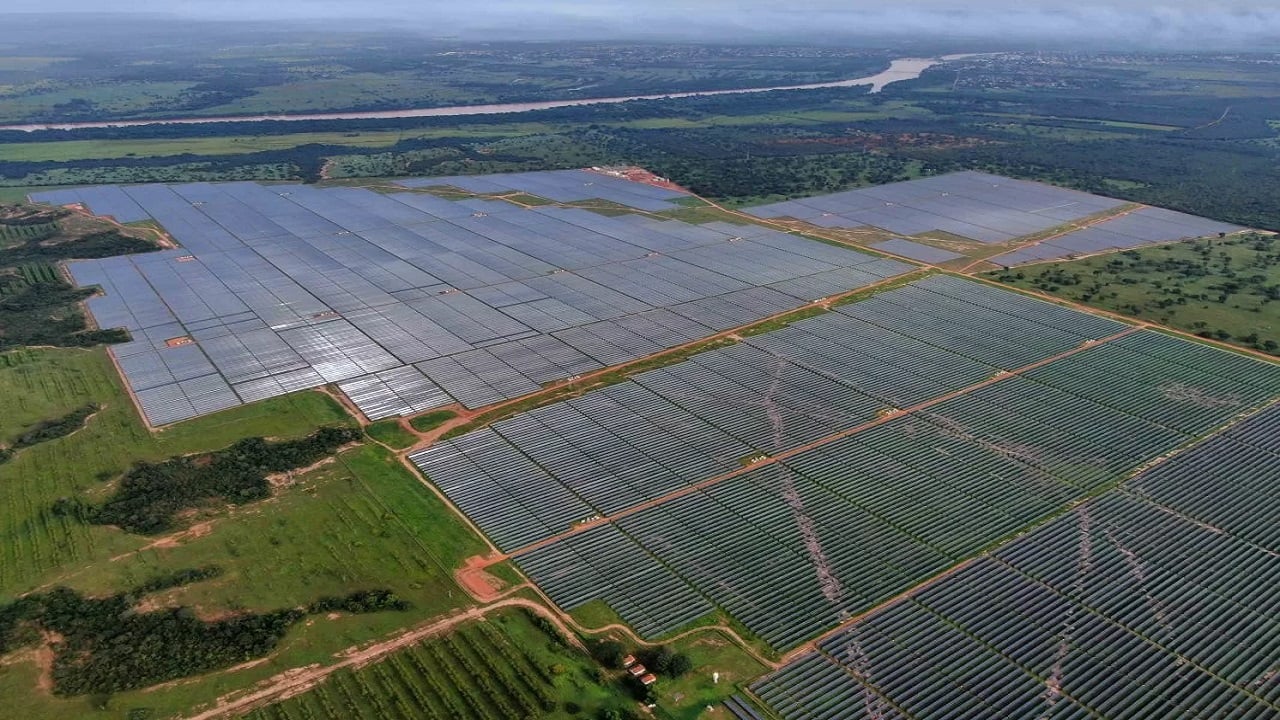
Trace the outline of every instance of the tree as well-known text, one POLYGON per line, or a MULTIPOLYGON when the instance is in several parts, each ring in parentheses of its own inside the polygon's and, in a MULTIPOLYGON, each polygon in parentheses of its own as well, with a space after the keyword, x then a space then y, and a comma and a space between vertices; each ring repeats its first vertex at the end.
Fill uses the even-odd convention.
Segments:
POLYGON ((690 672, 693 668, 693 664, 689 656, 683 653, 677 653, 671 659, 668 670, 669 674, 674 677, 680 677, 690 672))
POLYGON ((623 665, 623 658, 625 654, 625 650, 622 644, 618 642, 610 640, 603 640, 595 643, 592 647, 592 654, 596 660, 606 667, 612 669, 621 669, 623 665))
POLYGON ((658 648, 650 654, 647 662, 645 663, 647 667, 657 673, 664 674, 669 674, 672 660, 676 655, 669 647, 664 645, 658 648))

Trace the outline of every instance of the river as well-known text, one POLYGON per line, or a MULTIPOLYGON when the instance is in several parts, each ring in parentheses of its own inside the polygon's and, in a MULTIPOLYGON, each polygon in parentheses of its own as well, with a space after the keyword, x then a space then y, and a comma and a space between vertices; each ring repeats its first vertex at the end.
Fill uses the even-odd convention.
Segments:
POLYGON ((0 125, 0 130, 31 132, 46 130, 65 130, 156 125, 189 125, 231 122, 289 122, 335 120, 391 119, 406 118, 461 116, 518 113, 557 108, 620 103, 636 100, 653 100, 790 90, 833 88, 870 85, 872 93, 878 92, 891 83, 918 78, 923 71, 943 62, 972 56, 965 54, 944 56, 940 58, 901 58, 892 60, 889 69, 867 77, 831 82, 784 86, 683 92, 620 97, 588 98, 519 103, 478 105, 374 111, 236 116, 198 117, 67 123, 0 125))

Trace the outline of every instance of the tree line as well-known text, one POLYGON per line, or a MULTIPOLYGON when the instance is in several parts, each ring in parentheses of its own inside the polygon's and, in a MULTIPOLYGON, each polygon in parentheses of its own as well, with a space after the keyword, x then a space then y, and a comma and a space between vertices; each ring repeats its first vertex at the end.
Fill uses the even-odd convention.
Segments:
POLYGON ((92 694, 104 695, 146 687, 170 680, 217 670, 264 656, 274 650, 288 631, 309 614, 338 611, 360 613, 408 609, 408 604, 387 590, 358 591, 344 598, 326 598, 305 608, 290 608, 261 613, 245 613, 217 620, 203 620, 188 606, 141 612, 135 607, 141 595, 216 576, 221 572, 216 566, 179 571, 147 581, 133 591, 104 597, 88 597, 66 586, 25 596, 0 607, 0 655, 49 641, 55 654, 52 671, 54 693, 61 696, 92 694))
POLYGON ((0 463, 9 460, 18 450, 69 435, 84 426, 85 421, 101 408, 97 403, 90 403, 73 410, 61 417, 42 421, 24 431, 7 447, 0 448, 0 463))

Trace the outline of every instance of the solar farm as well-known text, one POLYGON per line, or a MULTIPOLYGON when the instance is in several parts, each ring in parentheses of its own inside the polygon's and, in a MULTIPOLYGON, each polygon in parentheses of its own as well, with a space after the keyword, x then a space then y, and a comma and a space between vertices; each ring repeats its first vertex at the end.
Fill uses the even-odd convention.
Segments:
POLYGON ((1112 319, 947 272, 786 232, 792 219, 825 228, 880 228, 898 236, 869 248, 930 265, 968 259, 919 236, 938 232, 998 247, 992 262, 1011 264, 1242 230, 1222 223, 1035 183, 967 172, 752 208, 761 224, 683 222, 660 214, 685 207, 686 193, 589 170, 408 179, 379 189, 238 182, 96 187, 41 193, 33 199, 165 228, 180 248, 67 264, 75 283, 103 289, 86 303, 98 327, 126 327, 134 339, 110 350, 144 417, 155 427, 303 389, 336 386, 369 422, 454 406, 475 410, 534 395, 553 383, 679 348, 680 355, 610 375, 607 384, 521 403, 440 436, 419 433, 400 453, 492 546, 483 563, 512 562, 570 621, 603 604, 643 639, 660 642, 705 624, 735 634, 775 671, 748 684, 727 708, 735 717, 774 719, 1140 717, 1266 718, 1280 716, 1279 526, 1280 365, 1133 322, 1112 319), (1004 244, 1030 237, 1043 239, 1008 252, 1004 244))
MULTIPOLYGON (((813 242, 767 228, 716 223, 696 225, 639 214, 612 217, 569 206, 530 208, 491 198, 451 201, 422 193, 244 183, 96 187, 37 194, 32 199, 57 204, 79 203, 121 222, 155 219, 182 247, 152 254, 75 262, 68 267, 76 283, 104 290, 87 304, 99 327, 126 327, 135 339, 112 350, 148 422, 156 426, 299 390, 336 382, 369 419, 410 415, 457 402, 472 409, 540 390, 544 384, 653 354, 912 270, 903 263, 813 242)), ((486 191, 534 191, 556 198, 602 197, 613 202, 670 209, 682 193, 584 171, 472 179, 440 178, 405 185, 454 183, 486 191)))
MULTIPOLYGON (((1079 223, 1099 214, 1098 222, 1047 237, 1043 241, 989 258, 992 263, 1008 267, 1027 263, 1242 231, 1241 227, 1160 208, 1140 207, 1124 212, 1122 201, 1049 185, 968 171, 749 208, 748 213, 763 219, 795 219, 818 227, 846 229, 873 227, 909 237, 937 231, 986 245, 997 245, 1046 232, 1069 223, 1079 223)), ((962 255, 899 237, 870 246, 896 255, 933 264, 959 259, 962 255)))

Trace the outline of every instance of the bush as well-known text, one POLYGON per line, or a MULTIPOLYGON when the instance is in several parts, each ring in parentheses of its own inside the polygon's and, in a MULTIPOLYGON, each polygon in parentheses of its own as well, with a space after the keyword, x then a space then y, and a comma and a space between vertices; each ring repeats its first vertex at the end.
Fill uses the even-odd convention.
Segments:
POLYGON ((152 577, 132 590, 131 594, 140 596, 190 584, 201 581, 218 577, 223 574, 223 569, 215 564, 201 567, 184 569, 152 577))
POLYGON ((96 403, 89 403, 59 418, 42 421, 23 432, 10 447, 15 450, 36 445, 69 435, 82 427, 87 418, 100 409, 96 403))
POLYGON ((388 589, 374 590, 353 592, 345 597, 325 597, 312 603, 308 607, 308 611, 313 614, 337 611, 342 611, 352 613, 368 613, 386 610, 403 611, 410 608, 410 604, 397 596, 388 589))
POLYGON ((686 674, 693 669, 692 661, 686 654, 673 651, 669 646, 664 645, 657 648, 648 650, 641 654, 640 659, 645 666, 657 674, 678 677, 686 674))

